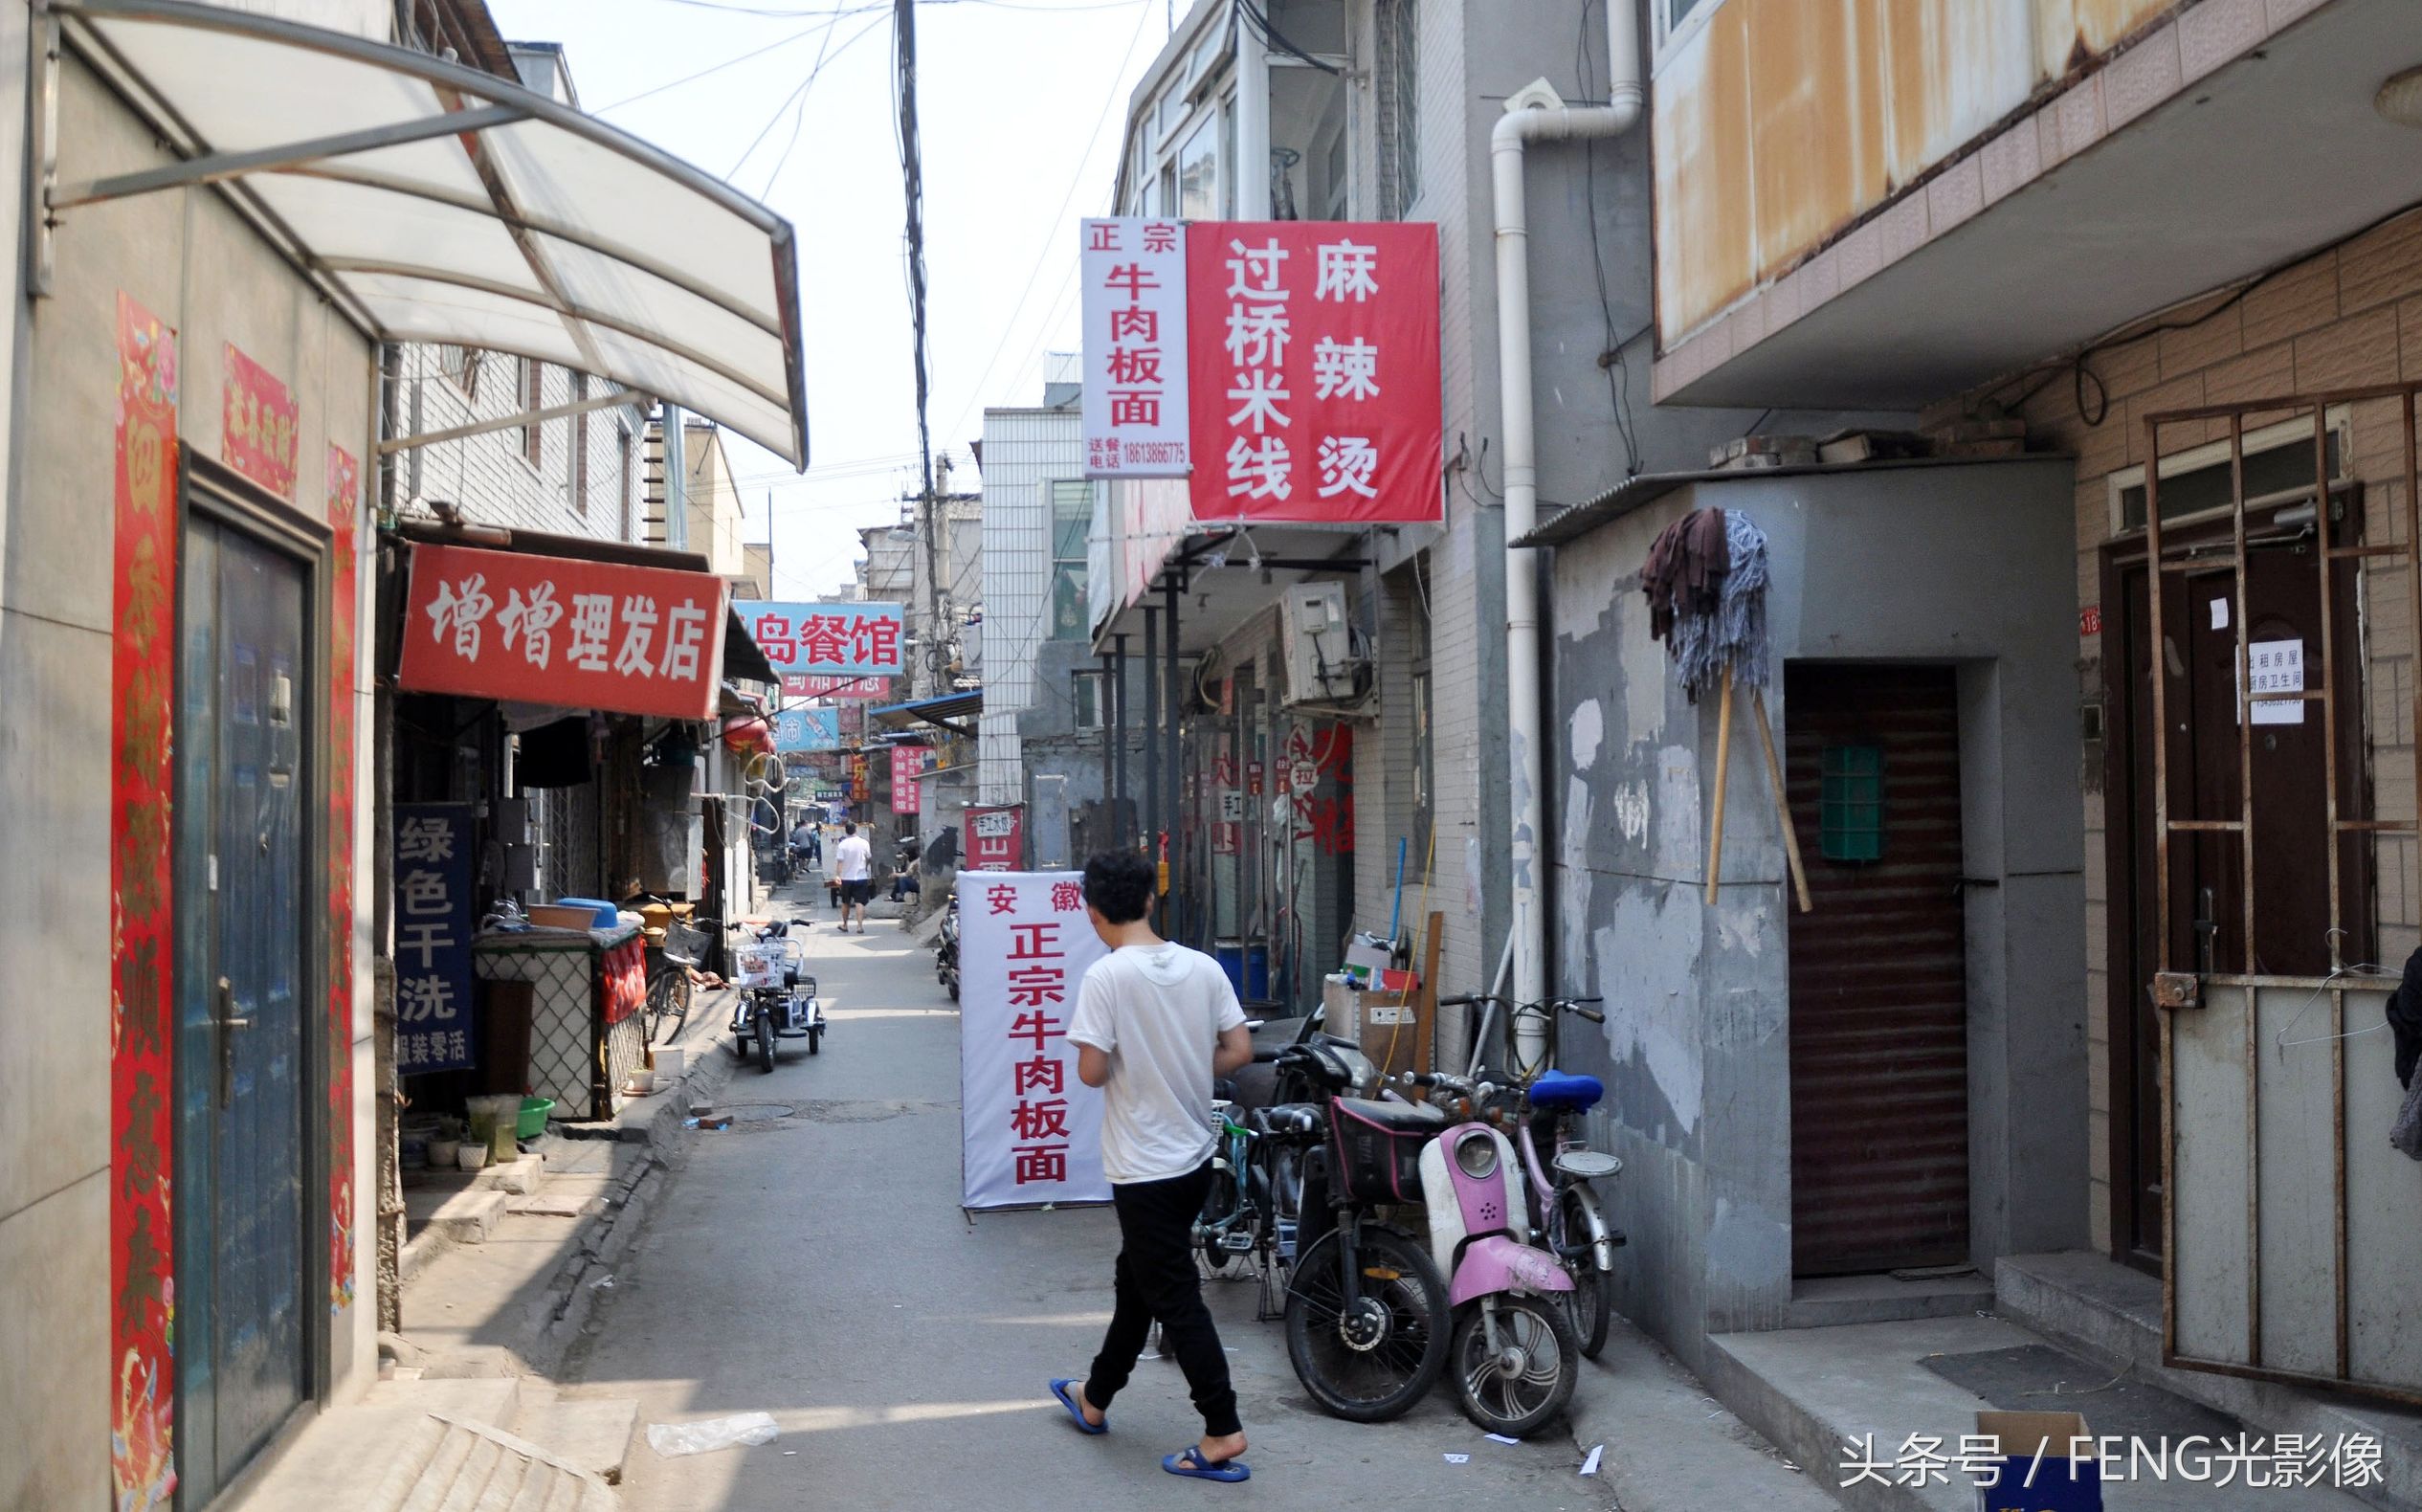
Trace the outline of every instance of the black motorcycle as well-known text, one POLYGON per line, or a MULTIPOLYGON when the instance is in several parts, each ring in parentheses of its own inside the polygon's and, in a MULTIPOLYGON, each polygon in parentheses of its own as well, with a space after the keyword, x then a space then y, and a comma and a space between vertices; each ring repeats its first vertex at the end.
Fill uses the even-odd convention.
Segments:
POLYGON ((959 902, 955 892, 946 902, 936 939, 936 966, 938 978, 953 1001, 960 1000, 960 955, 959 902))

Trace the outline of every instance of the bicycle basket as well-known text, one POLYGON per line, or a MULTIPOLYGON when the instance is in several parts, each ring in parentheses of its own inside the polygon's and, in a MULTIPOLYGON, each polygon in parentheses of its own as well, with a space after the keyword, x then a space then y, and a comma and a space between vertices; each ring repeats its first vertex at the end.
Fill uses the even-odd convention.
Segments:
POLYGON ((702 958, 711 935, 705 930, 674 921, 666 926, 663 950, 666 957, 679 964, 696 966, 702 958))

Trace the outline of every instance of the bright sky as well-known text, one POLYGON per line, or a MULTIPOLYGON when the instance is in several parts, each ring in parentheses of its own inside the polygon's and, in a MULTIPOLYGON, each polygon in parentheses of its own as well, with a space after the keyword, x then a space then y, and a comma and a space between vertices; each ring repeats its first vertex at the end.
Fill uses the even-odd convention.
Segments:
MULTIPOLYGON (((900 172, 895 125, 890 0, 488 0, 507 39, 562 42, 583 107, 763 199, 798 229, 811 468, 805 477, 736 434, 725 437, 745 507, 744 537, 764 541, 770 508, 778 595, 814 597, 850 579, 859 527, 894 522, 916 478, 916 437, 900 172), (735 58, 743 60, 684 84, 673 82, 735 58)), ((977 485, 967 443, 980 436, 983 406, 1039 403, 1043 352, 1078 346, 1076 217, 1103 212, 1112 192, 1127 94, 1167 39, 1170 0, 921 0, 917 13, 934 448, 951 458, 954 490, 977 485)))

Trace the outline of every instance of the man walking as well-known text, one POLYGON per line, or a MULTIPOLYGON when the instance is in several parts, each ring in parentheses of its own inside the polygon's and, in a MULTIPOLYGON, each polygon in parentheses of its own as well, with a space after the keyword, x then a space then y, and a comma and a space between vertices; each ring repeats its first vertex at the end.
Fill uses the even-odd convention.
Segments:
POLYGON ((835 848, 834 866, 841 892, 841 931, 849 932, 853 907, 856 911, 857 932, 864 934, 866 906, 872 898, 871 844, 855 831, 857 826, 854 822, 844 825, 844 837, 835 848))
POLYGON ((1105 1433, 1107 1408, 1129 1379, 1154 1321, 1161 1323, 1165 1348, 1176 1357, 1205 1426, 1199 1442, 1161 1461, 1170 1474, 1221 1481, 1244 1481, 1251 1473, 1239 1457, 1247 1447, 1223 1349, 1200 1292, 1190 1231, 1211 1188, 1215 1139, 1208 1123, 1213 1079, 1252 1060, 1251 1035, 1233 988, 1212 958, 1159 938, 1146 923, 1156 871, 1140 852, 1116 851, 1098 854, 1085 866, 1082 893, 1091 923, 1111 952, 1085 972, 1066 1037, 1079 1047, 1078 1077, 1105 1093, 1101 1149, 1121 1233, 1113 1317, 1086 1379, 1051 1381, 1053 1393, 1081 1432, 1105 1433))

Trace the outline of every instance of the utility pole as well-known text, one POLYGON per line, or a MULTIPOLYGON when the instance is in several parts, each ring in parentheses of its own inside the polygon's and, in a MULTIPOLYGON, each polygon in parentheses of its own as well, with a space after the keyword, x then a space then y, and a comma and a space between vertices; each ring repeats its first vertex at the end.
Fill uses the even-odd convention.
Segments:
POLYGON ((943 628, 946 594, 941 582, 935 476, 928 418, 927 295, 922 226, 921 145, 918 120, 915 23, 915 0, 895 0, 896 48, 906 245, 911 297, 916 412, 921 471, 916 528, 923 546, 924 566, 922 580, 918 667, 912 673, 912 690, 924 698, 936 695, 942 678, 944 638, 943 628))

